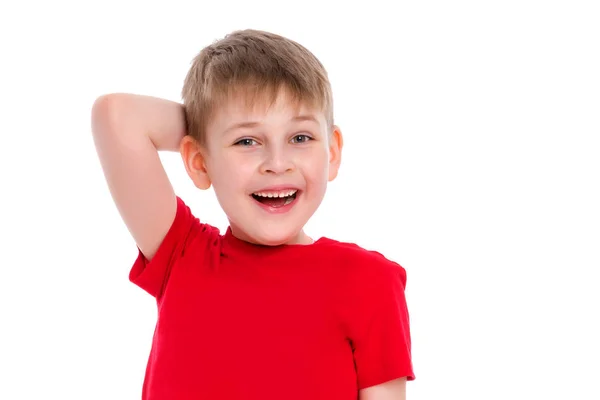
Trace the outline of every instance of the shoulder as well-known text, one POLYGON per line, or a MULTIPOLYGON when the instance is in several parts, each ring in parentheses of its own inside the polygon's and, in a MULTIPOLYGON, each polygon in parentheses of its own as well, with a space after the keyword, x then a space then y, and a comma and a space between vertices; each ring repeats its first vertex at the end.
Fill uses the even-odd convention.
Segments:
POLYGON ((177 199, 177 210, 176 215, 167 236, 173 235, 173 240, 177 241, 177 246, 183 256, 186 253, 191 253, 204 252, 208 249, 213 247, 215 248, 219 247, 221 237, 220 230, 216 227, 201 221, 194 213, 188 204, 178 196, 177 199))
POLYGON ((362 284, 366 284, 370 282, 376 284, 383 282, 398 281, 403 287, 406 283, 406 270, 398 262, 391 260, 378 251, 366 249, 355 243, 338 241, 333 239, 323 238, 323 250, 327 255, 327 259, 339 268, 338 272, 346 276, 352 281, 362 282, 362 284))

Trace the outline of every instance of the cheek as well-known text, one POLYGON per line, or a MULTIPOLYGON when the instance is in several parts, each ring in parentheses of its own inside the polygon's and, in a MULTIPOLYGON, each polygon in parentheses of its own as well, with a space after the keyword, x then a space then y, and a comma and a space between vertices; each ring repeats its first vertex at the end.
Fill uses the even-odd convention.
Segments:
POLYGON ((303 169, 306 175, 306 179, 314 183, 320 183, 327 180, 328 174, 328 154, 327 150, 319 149, 321 151, 314 152, 312 157, 305 158, 303 162, 303 169))
POLYGON ((212 181, 215 188, 229 191, 238 190, 246 184, 251 176, 255 168, 248 160, 238 158, 240 157, 229 156, 221 159, 212 165, 212 171, 215 177, 212 181))

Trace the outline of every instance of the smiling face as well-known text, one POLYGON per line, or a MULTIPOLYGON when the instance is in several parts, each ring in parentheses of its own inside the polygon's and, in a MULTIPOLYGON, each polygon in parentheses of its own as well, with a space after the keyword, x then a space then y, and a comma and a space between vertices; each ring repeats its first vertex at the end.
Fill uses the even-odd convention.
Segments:
POLYGON ((230 101, 215 114, 208 125, 205 145, 196 153, 188 149, 187 157, 182 150, 188 171, 198 187, 205 188, 212 183, 219 202, 228 217, 233 235, 248 242, 265 245, 306 244, 312 242, 303 231, 303 227, 319 206, 325 194, 328 182, 337 175, 341 157, 342 139, 339 128, 328 126, 324 113, 301 104, 296 107, 284 90, 280 92, 274 103, 268 106, 245 107, 242 101, 230 101))

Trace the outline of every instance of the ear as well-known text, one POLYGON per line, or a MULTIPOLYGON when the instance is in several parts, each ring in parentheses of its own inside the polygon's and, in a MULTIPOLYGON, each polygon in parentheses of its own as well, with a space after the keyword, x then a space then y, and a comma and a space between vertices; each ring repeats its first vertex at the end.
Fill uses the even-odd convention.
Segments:
POLYGON ((341 131, 338 126, 334 125, 332 128, 332 131, 329 136, 329 171, 328 180, 333 181, 337 176, 338 172, 341 162, 341 156, 343 145, 343 139, 341 131))
POLYGON ((197 188, 204 190, 210 188, 211 182, 207 172, 205 156, 206 150, 195 139, 188 135, 185 135, 180 142, 180 153, 184 163, 187 172, 197 188))

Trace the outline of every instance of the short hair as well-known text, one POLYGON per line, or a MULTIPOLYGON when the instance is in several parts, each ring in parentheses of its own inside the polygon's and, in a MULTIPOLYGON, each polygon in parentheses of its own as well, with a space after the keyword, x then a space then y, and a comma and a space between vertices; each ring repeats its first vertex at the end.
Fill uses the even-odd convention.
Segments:
POLYGON ((273 33, 248 29, 233 32, 203 49, 193 60, 184 82, 182 94, 186 117, 187 133, 200 143, 204 143, 208 123, 217 109, 231 99, 243 99, 245 105, 254 105, 257 100, 267 101, 272 106, 282 88, 296 105, 307 105, 323 112, 330 130, 333 125, 333 103, 331 86, 325 68, 315 55, 297 42, 273 33))

